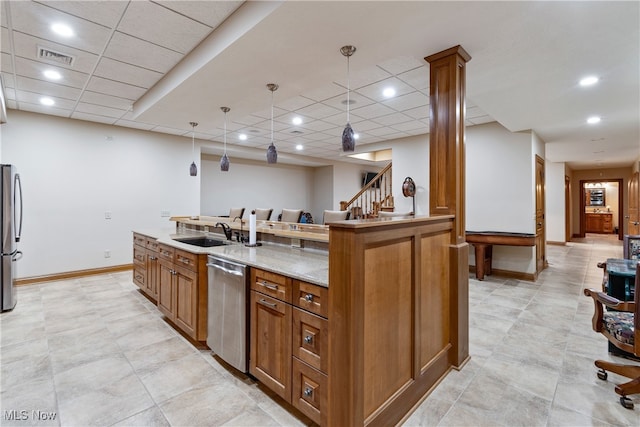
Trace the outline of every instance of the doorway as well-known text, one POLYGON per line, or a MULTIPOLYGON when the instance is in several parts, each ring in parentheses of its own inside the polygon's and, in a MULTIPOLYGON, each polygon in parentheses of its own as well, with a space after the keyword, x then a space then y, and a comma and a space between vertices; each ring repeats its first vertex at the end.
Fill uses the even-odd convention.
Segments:
POLYGON ((593 229, 597 233, 617 234, 619 240, 623 239, 623 209, 624 191, 622 191, 623 179, 594 179, 592 180, 580 180, 580 232, 579 237, 584 238, 587 232, 594 232, 593 229), (592 214, 601 214, 610 212, 616 217, 612 231, 607 231, 606 225, 601 228, 592 224, 591 220, 596 220, 601 221, 601 218, 597 218, 592 214), (614 200, 614 211, 611 210, 611 189, 617 188, 614 200), (605 196, 610 193, 609 199, 605 196))

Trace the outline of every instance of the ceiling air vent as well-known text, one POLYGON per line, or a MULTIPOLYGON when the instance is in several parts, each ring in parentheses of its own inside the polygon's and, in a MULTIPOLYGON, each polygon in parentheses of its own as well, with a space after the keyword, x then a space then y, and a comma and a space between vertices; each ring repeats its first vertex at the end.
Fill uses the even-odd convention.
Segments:
POLYGON ((46 61, 64 65, 69 67, 74 65, 75 58, 74 56, 55 51, 44 47, 38 46, 38 58, 46 61))

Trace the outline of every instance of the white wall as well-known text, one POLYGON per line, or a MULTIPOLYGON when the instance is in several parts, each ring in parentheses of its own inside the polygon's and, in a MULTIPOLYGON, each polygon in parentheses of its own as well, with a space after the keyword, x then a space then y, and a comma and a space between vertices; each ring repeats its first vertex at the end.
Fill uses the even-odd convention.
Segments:
POLYGON ((0 128, 3 147, 2 162, 15 164, 22 178, 24 202, 24 221, 23 238, 19 246, 25 255, 17 264, 18 278, 132 263, 132 230, 174 226, 172 222, 160 217, 161 211, 166 210, 174 214, 199 212, 199 178, 190 177, 188 173, 192 152, 189 138, 181 137, 24 112, 8 110, 9 121, 0 128), (104 250, 111 250, 111 258, 104 258, 104 250), (112 220, 104 219, 107 211, 111 212, 112 220))
POLYGON ((255 208, 273 208, 272 219, 277 219, 283 208, 310 210, 312 203, 313 175, 313 168, 288 165, 280 163, 271 166, 265 162, 246 160, 232 157, 229 172, 220 172, 219 157, 215 156, 204 155, 202 161, 202 175, 200 201, 200 213, 204 215, 228 215, 230 207, 245 207, 245 218, 248 218, 249 212, 255 208))
POLYGON ((545 191, 546 203, 546 237, 548 242, 560 242, 564 243, 566 241, 565 234, 565 203, 565 162, 557 163, 545 161, 545 181, 546 187, 545 191))
POLYGON ((333 187, 332 210, 339 210, 341 201, 348 201, 362 188, 363 176, 364 172, 369 171, 378 173, 382 168, 374 165, 365 165, 346 163, 336 163, 333 167, 333 187))
POLYGON ((415 198, 416 208, 416 215, 429 215, 429 164, 430 160, 429 151, 429 135, 417 136, 394 140, 390 146, 392 148, 393 170, 393 193, 395 209, 396 212, 409 212, 413 210, 413 198, 404 197, 402 193, 402 185, 406 177, 411 177, 415 183, 416 187, 416 194, 415 198))
POLYGON ((535 224, 533 218, 535 213, 534 174, 534 162, 532 158, 531 137, 530 133, 512 133, 497 123, 493 122, 488 124, 468 127, 466 133, 466 229, 473 231, 495 231, 529 233, 535 233, 535 224))

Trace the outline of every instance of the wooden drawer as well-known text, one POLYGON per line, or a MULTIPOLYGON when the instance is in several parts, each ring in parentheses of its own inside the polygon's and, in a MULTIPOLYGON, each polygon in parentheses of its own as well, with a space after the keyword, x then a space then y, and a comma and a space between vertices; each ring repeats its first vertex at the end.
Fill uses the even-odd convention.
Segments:
POLYGON ((196 254, 185 251, 176 248, 174 256, 174 261, 176 264, 176 266, 180 266, 186 268, 190 270, 197 270, 198 262, 198 255, 196 254))
POLYGON ((136 266, 140 266, 140 268, 144 269, 145 267, 146 255, 146 250, 142 247, 137 245, 133 245, 133 257, 134 265, 136 266))
POLYGON ((252 289, 280 300, 290 303, 291 299, 292 282, 290 278, 278 274, 265 271, 259 269, 251 268, 251 289, 252 289))
POLYGON ((157 251, 158 249, 159 244, 156 239, 148 238, 146 238, 145 241, 145 247, 153 251, 157 251))
POLYGON ((293 300, 292 302, 294 305, 324 317, 328 317, 328 289, 324 287, 319 286, 297 280, 293 280, 293 300))
POLYGON ((141 267, 137 265, 134 265, 133 274, 133 280, 138 286, 144 290, 146 287, 146 270, 144 266, 141 267))
POLYGON ((305 362, 312 367, 325 373, 327 372, 328 352, 328 320, 308 312, 295 308, 293 309, 292 344, 292 355, 305 362))
POLYGON ((292 363, 292 404, 316 423, 320 425, 326 425, 327 385, 327 376, 300 361, 294 357, 292 363))
POLYGON ((133 233, 133 242, 135 245, 139 245, 143 247, 145 246, 146 242, 146 237, 137 233, 133 233))
POLYGON ((175 252, 175 248, 174 248, 170 246, 159 244, 158 247, 158 254, 159 258, 173 262, 175 252))

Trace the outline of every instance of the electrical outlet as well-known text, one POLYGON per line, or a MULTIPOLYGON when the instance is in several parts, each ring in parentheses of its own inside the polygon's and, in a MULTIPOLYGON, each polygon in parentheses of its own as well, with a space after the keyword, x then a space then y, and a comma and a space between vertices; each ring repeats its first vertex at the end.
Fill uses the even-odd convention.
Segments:
POLYGON ((112 213, 110 211, 106 211, 105 214, 105 219, 111 219, 111 217, 112 213))
POLYGON ((106 258, 110 258, 111 256, 111 254, 110 249, 109 251, 108 249, 104 251, 104 257, 106 258))
POLYGON ((160 214, 162 218, 163 217, 170 217, 170 211, 168 210, 162 210, 160 214))

